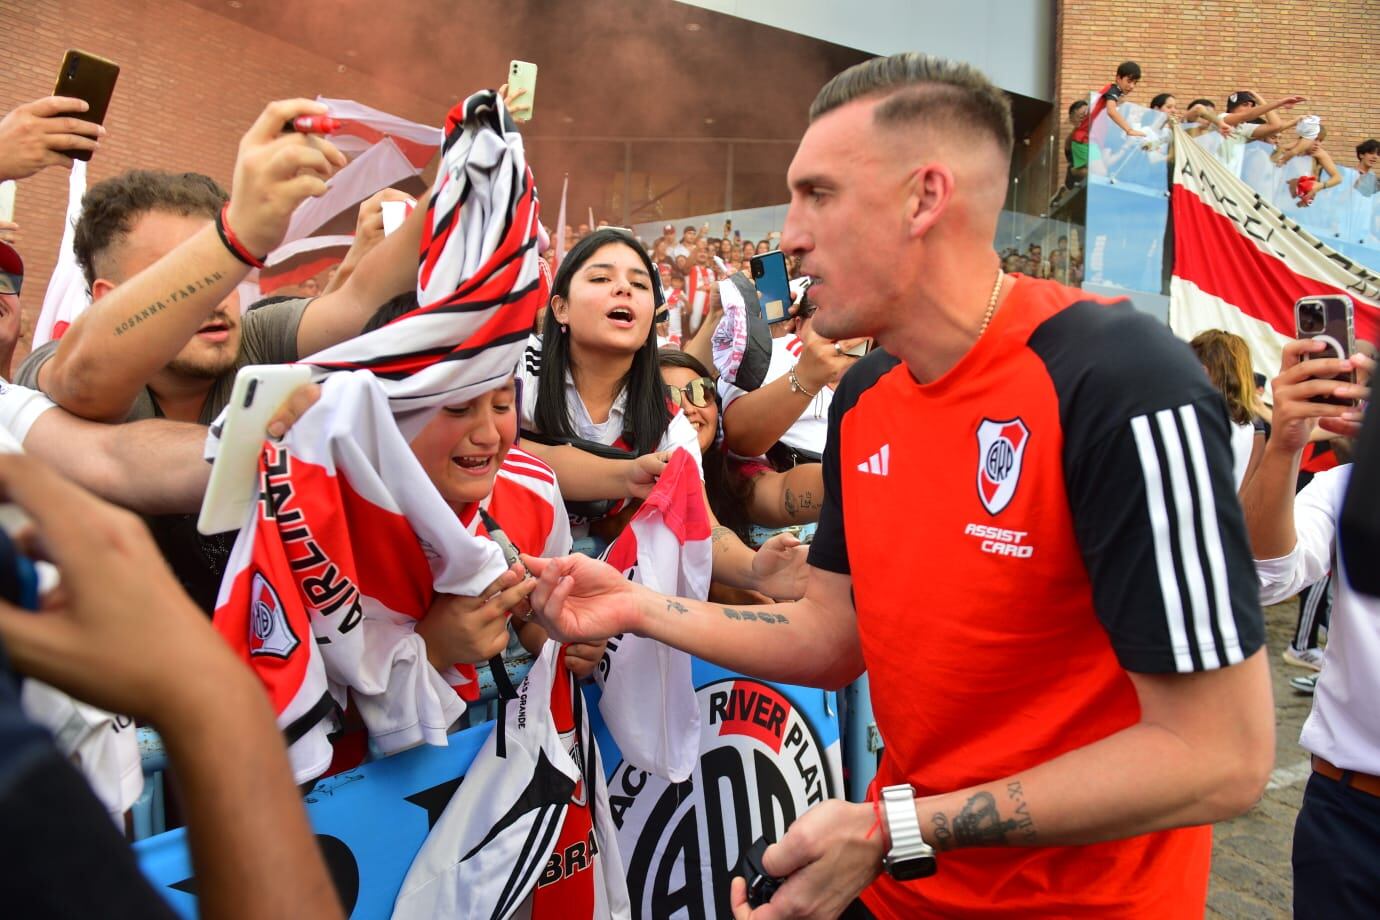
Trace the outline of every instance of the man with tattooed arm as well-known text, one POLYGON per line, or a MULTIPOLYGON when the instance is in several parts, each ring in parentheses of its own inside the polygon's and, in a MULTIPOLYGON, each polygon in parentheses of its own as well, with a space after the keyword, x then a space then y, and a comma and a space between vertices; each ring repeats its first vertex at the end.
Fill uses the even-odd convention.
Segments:
POLYGON ((834 394, 823 464, 825 497, 804 597, 796 602, 733 608, 656 595, 588 557, 526 561, 540 579, 530 598, 543 626, 562 641, 587 641, 626 632, 652 637, 747 675, 836 689, 867 670, 884 750, 872 803, 824 802, 801 816, 763 856, 764 869, 785 881, 768 903, 751 909, 741 880, 732 893, 735 920, 793 917, 1060 916, 1201 918, 1205 908, 1212 824, 1254 804, 1272 767, 1274 719, 1254 569, 1234 489, 1226 409, 1185 346, 1148 315, 1049 281, 1003 274, 992 246, 1008 173, 1013 133, 1007 98, 971 66, 903 53, 858 64, 823 87, 788 175, 792 198, 781 245, 811 277, 816 329, 827 338, 873 337, 878 346, 846 374, 834 394))

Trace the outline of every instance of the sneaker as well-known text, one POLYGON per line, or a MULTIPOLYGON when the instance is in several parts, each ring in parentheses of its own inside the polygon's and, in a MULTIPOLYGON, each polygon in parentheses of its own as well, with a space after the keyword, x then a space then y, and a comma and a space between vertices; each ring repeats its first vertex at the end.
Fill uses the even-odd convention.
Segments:
POLYGON ((1289 679, 1290 686, 1297 692, 1310 696, 1314 694, 1318 676, 1317 674, 1300 677, 1294 677, 1289 679))
POLYGON ((1324 659, 1324 654, 1321 648, 1297 649, 1289 645, 1282 654, 1283 659, 1286 663, 1318 671, 1322 670, 1324 659))

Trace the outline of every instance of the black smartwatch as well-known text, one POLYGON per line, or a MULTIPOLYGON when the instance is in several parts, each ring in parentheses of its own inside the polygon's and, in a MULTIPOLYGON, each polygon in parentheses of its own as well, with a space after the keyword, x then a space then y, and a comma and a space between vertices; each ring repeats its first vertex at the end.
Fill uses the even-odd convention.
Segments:
POLYGON ((928 877, 937 873, 937 862, 933 848, 924 842, 915 808, 913 787, 907 784, 883 787, 881 794, 881 815, 891 847, 883 858, 883 868, 894 880, 907 881, 928 877))

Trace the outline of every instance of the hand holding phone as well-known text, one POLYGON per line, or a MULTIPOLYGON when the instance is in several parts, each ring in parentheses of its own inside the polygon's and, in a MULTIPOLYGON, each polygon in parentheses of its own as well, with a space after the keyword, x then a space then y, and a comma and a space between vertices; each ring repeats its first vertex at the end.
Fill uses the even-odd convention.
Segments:
MULTIPOLYGON (((103 123, 120 69, 118 65, 101 57, 78 50, 68 50, 65 55, 53 91, 54 96, 80 99, 88 105, 85 111, 75 113, 73 117, 99 127, 103 123)), ((90 160, 95 145, 76 144, 57 151, 75 159, 90 160)), ((82 132, 69 131, 64 133, 80 136, 82 132)))
POLYGON ((761 306, 762 314, 768 324, 779 323, 789 318, 789 307, 792 300, 786 268, 784 255, 779 251, 773 251, 764 254, 753 256, 751 260, 751 273, 761 306))
POLYGON ((505 105, 509 105, 508 100, 512 100, 509 110, 514 121, 521 123, 530 122, 534 108, 538 65, 529 62, 514 60, 509 64, 508 79, 506 83, 505 105))
POLYGON ((197 525, 199 533, 209 535, 238 529, 243 525, 257 497, 257 470, 260 453, 268 434, 268 424, 280 407, 297 388, 310 381, 310 369, 304 365, 250 365, 241 368, 237 374, 220 433, 220 444, 212 469, 197 525))
MULTIPOLYGON (((1301 340, 1315 339, 1324 342, 1327 348, 1311 355, 1309 359, 1348 359, 1355 351, 1354 306, 1350 296, 1339 295, 1321 295, 1301 298, 1295 303, 1296 337, 1301 340)), ((1356 406, 1356 400, 1330 396, 1316 396, 1310 401, 1349 406, 1356 406)), ((1355 383, 1354 371, 1330 378, 1355 383)))

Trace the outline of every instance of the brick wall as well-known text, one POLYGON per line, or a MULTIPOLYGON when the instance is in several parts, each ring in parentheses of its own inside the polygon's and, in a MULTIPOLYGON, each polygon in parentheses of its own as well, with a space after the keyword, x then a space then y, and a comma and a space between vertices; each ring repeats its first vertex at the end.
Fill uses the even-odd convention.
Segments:
POLYGON ((1380 106, 1369 88, 1369 73, 1380 59, 1380 0, 1133 0, 1060 0, 1056 28, 1056 95, 1061 113, 1075 100, 1111 81, 1121 60, 1136 60, 1145 74, 1130 101, 1145 106, 1159 92, 1173 92, 1183 109, 1194 97, 1212 98, 1222 112, 1227 94, 1240 89, 1252 90, 1268 101, 1294 92, 1309 98, 1287 115, 1318 113, 1328 130, 1328 145, 1339 165, 1354 165, 1354 146, 1364 138, 1380 136, 1380 106))
MULTIPOLYGON (((68 48, 78 48, 114 60, 123 67, 105 124, 110 134, 90 163, 88 178, 93 183, 135 167, 201 171, 229 187, 237 141, 270 99, 314 95, 351 98, 417 121, 438 125, 450 100, 427 100, 380 83, 368 75, 176 0, 0 0, 0 18, 8 38, 0 74, 0 112, 50 93, 63 55, 68 48)), ((28 342, 57 253, 66 203, 68 173, 50 168, 18 185, 15 221, 21 225, 19 247, 26 262, 23 335, 14 363, 28 351, 28 342)))

